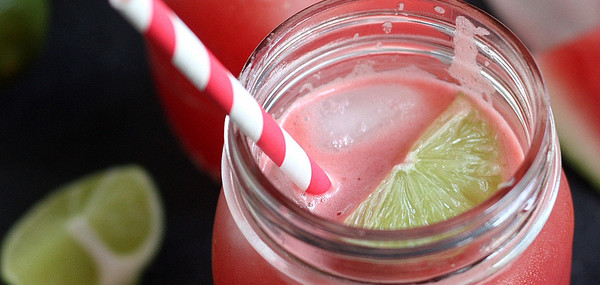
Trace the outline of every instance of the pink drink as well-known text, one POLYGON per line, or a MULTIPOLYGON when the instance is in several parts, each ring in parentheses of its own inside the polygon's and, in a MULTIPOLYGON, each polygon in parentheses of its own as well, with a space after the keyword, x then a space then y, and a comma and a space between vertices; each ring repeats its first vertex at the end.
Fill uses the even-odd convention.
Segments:
MULTIPOLYGON (((191 0, 182 1, 165 0, 164 2, 175 12, 234 75, 238 74, 251 53, 261 40, 274 28, 289 16, 318 0, 191 0)), ((170 63, 168 59, 163 57, 150 45, 149 50, 151 66, 156 88, 173 129, 197 166, 208 172, 215 178, 219 177, 220 162, 223 142, 222 133, 225 114, 204 95, 199 93, 170 63)))
POLYGON ((445 284, 568 284, 570 278, 573 211, 569 188, 560 167, 560 152, 541 76, 526 49, 498 23, 463 3, 416 0, 402 2, 383 0, 333 0, 324 2, 294 17, 274 32, 272 38, 259 47, 241 76, 243 84, 330 175, 336 188, 323 196, 312 196, 301 193, 269 163, 253 145, 230 124, 227 128, 222 172, 223 188, 217 209, 213 239, 213 276, 216 284, 352 284, 375 283, 406 284, 426 282, 445 284), (475 208, 449 220, 417 228, 391 231, 366 230, 345 226, 340 222, 372 191, 394 165, 403 162, 407 152, 432 122, 452 103, 459 91, 466 94, 498 134, 499 147, 504 157, 506 187, 475 208), (463 16, 483 29, 454 25, 463 16))
MULTIPOLYGON (((425 130, 453 101, 461 90, 455 85, 433 79, 425 73, 416 70, 408 69, 398 73, 380 74, 365 72, 351 75, 340 84, 323 86, 295 102, 280 119, 281 125, 304 147, 308 154, 324 168, 333 181, 334 189, 321 196, 307 195, 298 190, 270 160, 266 159, 265 171, 282 192, 305 206, 314 214, 342 222, 379 184, 387 175, 394 166, 405 161, 408 152, 425 130)), ((491 109, 486 102, 472 95, 470 99, 476 104, 481 106, 481 112, 486 114, 490 123, 498 134, 498 140, 504 156, 504 180, 508 180, 522 162, 523 154, 515 136, 502 117, 491 109)))
MULTIPOLYGON (((379 183, 395 164, 402 162, 406 154, 427 126, 433 122, 454 99, 459 91, 456 87, 439 81, 420 77, 416 75, 403 77, 396 76, 363 76, 349 80, 342 86, 326 86, 322 92, 314 92, 295 103, 281 118, 282 126, 305 147, 310 156, 327 169, 336 189, 325 196, 315 196, 303 194, 271 163, 267 162, 266 171, 284 193, 315 214, 341 222, 379 183), (340 128, 339 124, 348 124, 340 128)), ((526 281, 532 284, 568 284, 570 278, 571 248, 560 246, 565 241, 570 244, 573 232, 573 215, 572 204, 567 183, 563 180, 562 187, 552 215, 532 245, 508 268, 491 278, 498 284, 520 284, 526 281)), ((216 284, 239 284, 243 279, 245 284, 275 284, 294 283, 274 268, 252 248, 237 228, 221 195, 219 202, 214 235, 213 271, 216 284), (229 268, 239 268, 233 273, 229 268)), ((523 153, 514 134, 500 115, 489 109, 484 111, 487 102, 477 102, 497 132, 506 162, 506 179, 514 172, 523 160, 523 153)), ((481 101, 475 97, 472 101, 481 101)))

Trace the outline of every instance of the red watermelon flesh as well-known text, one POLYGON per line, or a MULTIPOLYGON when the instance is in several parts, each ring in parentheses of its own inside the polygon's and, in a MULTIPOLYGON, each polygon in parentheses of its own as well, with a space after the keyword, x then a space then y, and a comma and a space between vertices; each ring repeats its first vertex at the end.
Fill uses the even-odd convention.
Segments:
POLYGON ((593 30, 574 40, 537 54, 536 58, 541 69, 552 100, 552 106, 563 153, 565 158, 600 189, 600 26, 593 30))

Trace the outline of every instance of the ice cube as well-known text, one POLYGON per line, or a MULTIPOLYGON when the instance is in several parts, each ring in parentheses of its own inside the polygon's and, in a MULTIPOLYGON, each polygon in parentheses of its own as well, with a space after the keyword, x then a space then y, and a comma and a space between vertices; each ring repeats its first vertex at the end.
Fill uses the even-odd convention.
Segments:
POLYGON ((366 88, 356 88, 349 91, 342 96, 334 96, 322 102, 319 113, 320 117, 318 121, 322 123, 322 142, 324 146, 339 149, 348 147, 368 137, 372 133, 385 126, 396 123, 408 114, 415 113, 419 98, 410 88, 402 89, 397 85, 383 85, 366 88))

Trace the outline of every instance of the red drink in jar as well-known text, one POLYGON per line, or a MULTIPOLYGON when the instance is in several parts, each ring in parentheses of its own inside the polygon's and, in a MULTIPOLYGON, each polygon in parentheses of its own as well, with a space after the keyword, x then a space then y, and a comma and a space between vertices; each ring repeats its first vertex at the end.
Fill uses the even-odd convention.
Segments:
MULTIPOLYGON (((331 141, 332 148, 326 155, 311 129, 320 124, 325 128, 339 124, 357 125, 359 130, 367 132, 372 125, 367 122, 353 124, 354 116, 335 122, 335 116, 310 126, 305 111, 315 107, 305 103, 310 100, 346 112, 354 104, 358 106, 358 116, 378 117, 395 124, 404 120, 408 125, 398 131, 413 137, 409 127, 424 122, 414 130, 417 138, 438 113, 462 92, 478 97, 494 125, 504 125, 496 129, 499 139, 504 141, 500 150, 509 161, 503 186, 479 205, 446 220, 418 227, 395 230, 371 230, 346 225, 335 216, 345 217, 344 204, 356 204, 360 198, 349 196, 366 189, 360 186, 341 193, 338 188, 321 197, 300 193, 269 172, 259 151, 231 124, 226 130, 226 147, 223 158, 223 191, 218 204, 213 241, 213 273, 216 284, 400 284, 423 283, 452 284, 568 284, 570 279, 573 212, 569 188, 561 170, 560 151, 545 87, 532 57, 521 43, 499 23, 462 2, 368 0, 364 1, 333 0, 323 2, 297 15, 276 30, 270 42, 263 42, 252 56, 252 64, 242 72, 242 82, 275 118, 283 118, 282 123, 307 151, 331 176, 336 185, 368 178, 350 176, 353 170, 396 157, 380 157, 389 144, 374 133, 364 133, 371 145, 359 150, 356 136, 342 136, 331 141), (387 108, 395 112, 395 105, 418 117, 386 120, 387 108), (391 94, 395 88, 401 90, 398 103, 377 105, 378 100, 391 94), (352 163, 350 159, 364 151, 374 154, 352 163), (332 158, 346 151, 348 156, 330 165, 332 158), (341 106, 326 101, 327 95, 341 100, 341 106), (456 24, 463 18, 475 26, 471 28, 456 24), (370 114, 361 114, 361 104, 370 114), (417 91, 414 96, 406 93, 408 89, 417 91), (461 33, 470 34, 468 38, 460 38, 461 33), (411 73, 413 80, 405 80, 411 73), (345 167, 348 171, 336 171, 345 167)), ((365 167, 364 175, 377 176, 380 171, 365 167)), ((403 151, 388 152, 393 156, 403 151)))

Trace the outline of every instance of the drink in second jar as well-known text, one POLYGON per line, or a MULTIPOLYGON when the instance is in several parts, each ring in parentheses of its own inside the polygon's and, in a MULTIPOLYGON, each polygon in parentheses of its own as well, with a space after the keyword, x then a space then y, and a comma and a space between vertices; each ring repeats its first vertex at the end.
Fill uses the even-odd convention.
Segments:
MULTIPOLYGON (((165 0, 166 4, 175 12, 234 75, 238 74, 253 50, 269 32, 289 16, 318 0, 193 0, 184 1, 165 0)), ((208 172, 215 178, 219 177, 220 162, 223 142, 222 132, 225 115, 206 95, 202 94, 172 66, 168 58, 162 56, 150 45, 149 50, 150 62, 157 91, 172 127, 182 143, 198 167, 208 172)))

